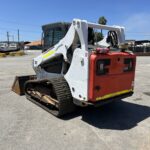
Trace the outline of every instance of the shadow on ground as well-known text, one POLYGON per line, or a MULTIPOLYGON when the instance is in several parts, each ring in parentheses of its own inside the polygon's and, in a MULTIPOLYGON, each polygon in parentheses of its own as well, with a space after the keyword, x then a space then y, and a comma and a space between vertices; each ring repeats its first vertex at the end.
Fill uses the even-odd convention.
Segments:
POLYGON ((121 100, 121 101, 114 102, 98 108, 90 107, 86 108, 82 108, 72 114, 69 115, 64 118, 64 120, 68 120, 76 117, 81 116, 83 121, 95 127, 103 129, 123 130, 130 129, 136 126, 137 126, 138 123, 144 120, 149 117, 150 117, 150 107, 144 106, 137 104, 135 104, 124 101, 121 100))

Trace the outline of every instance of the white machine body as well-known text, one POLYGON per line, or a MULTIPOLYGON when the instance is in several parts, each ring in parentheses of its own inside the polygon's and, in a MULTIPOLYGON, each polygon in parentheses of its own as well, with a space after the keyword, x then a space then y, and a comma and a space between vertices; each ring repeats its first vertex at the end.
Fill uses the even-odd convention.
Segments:
MULTIPOLYGON (((69 85, 72 95, 73 98, 76 99, 83 101, 88 101, 88 90, 89 70, 89 56, 91 52, 88 47, 88 28, 98 29, 102 29, 111 31, 115 31, 117 33, 118 41, 118 45, 125 43, 124 27, 102 25, 88 22, 84 20, 76 19, 74 19, 67 33, 63 39, 58 42, 55 46, 49 49, 45 52, 41 54, 33 60, 33 67, 36 73, 38 79, 48 79, 59 76, 64 76, 69 85), (47 62, 51 59, 59 54, 63 55, 63 58, 65 62, 69 61, 67 57, 67 52, 74 40, 76 35, 78 35, 81 44, 80 48, 76 48, 74 51, 70 65, 69 69, 68 70, 64 75, 63 71, 60 73, 49 73, 44 70, 40 65, 46 62, 47 62)), ((108 44, 105 37, 103 40, 97 43, 99 46, 106 47, 111 46, 109 42, 108 44)))

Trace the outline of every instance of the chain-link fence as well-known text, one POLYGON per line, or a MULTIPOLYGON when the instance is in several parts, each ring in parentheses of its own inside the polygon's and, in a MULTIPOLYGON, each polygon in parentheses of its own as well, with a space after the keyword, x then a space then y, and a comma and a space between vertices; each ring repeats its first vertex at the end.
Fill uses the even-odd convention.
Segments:
POLYGON ((129 51, 130 50, 137 53, 139 52, 142 53, 140 52, 147 53, 148 52, 149 54, 150 50, 150 46, 139 46, 141 47, 137 46, 132 46, 134 47, 129 47, 129 51))

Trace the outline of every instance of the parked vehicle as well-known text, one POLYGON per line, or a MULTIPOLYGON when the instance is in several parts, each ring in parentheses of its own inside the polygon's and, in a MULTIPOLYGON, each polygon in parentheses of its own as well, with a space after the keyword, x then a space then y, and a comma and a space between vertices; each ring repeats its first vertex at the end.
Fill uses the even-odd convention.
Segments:
POLYGON ((7 52, 11 52, 20 50, 19 46, 17 42, 8 42, 10 43, 6 42, 1 42, 0 45, 0 52, 4 53, 7 52))

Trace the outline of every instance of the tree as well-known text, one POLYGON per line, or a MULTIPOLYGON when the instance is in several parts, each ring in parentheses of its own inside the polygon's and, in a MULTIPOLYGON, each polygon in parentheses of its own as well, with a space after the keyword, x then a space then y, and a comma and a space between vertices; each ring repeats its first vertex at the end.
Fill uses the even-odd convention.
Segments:
POLYGON ((99 24, 106 25, 107 23, 107 19, 103 16, 101 16, 98 21, 99 24))
MULTIPOLYGON (((99 24, 106 25, 107 23, 107 19, 103 16, 101 16, 98 21, 99 24)), ((101 33, 103 36, 102 30, 101 28, 101 33)))
MULTIPOLYGON (((104 36, 103 37, 102 29, 101 32, 95 31, 95 42, 98 42, 102 40, 104 36)), ((99 17, 98 22, 99 24, 106 25, 107 24, 107 20, 104 16, 100 16, 102 17, 99 17)))
POLYGON ((95 42, 98 42, 102 40, 103 38, 103 36, 101 32, 95 32, 95 39, 94 37, 95 42))

